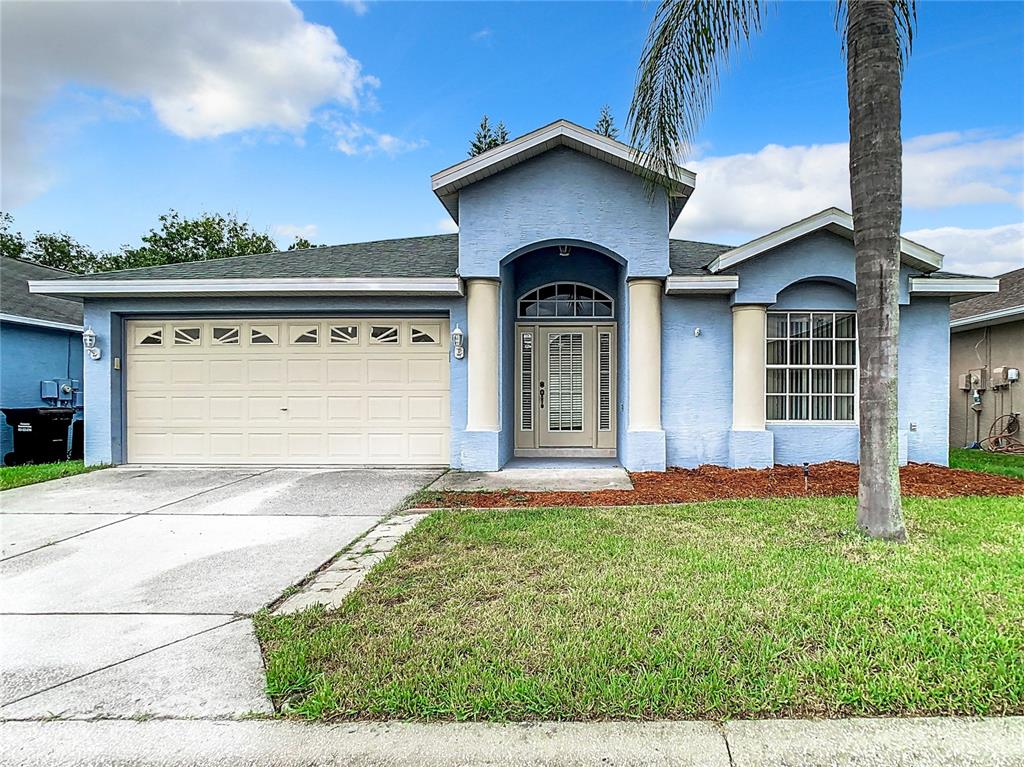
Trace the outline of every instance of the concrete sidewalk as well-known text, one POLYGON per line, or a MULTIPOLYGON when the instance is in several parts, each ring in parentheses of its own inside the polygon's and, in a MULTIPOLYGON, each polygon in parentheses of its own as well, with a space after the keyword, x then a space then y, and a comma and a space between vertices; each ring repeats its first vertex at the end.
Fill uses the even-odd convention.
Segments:
POLYGON ((488 724, 352 723, 321 725, 279 721, 156 720, 152 721, 11 721, 0 723, 0 764, 13 766, 122 765, 172 767, 189 765, 303 767, 334 765, 374 767, 490 765, 527 766, 628 765, 698 767, 1008 767, 1024 766, 1024 717, 995 719, 862 719, 815 721, 785 720, 742 721, 719 724, 705 722, 488 724))

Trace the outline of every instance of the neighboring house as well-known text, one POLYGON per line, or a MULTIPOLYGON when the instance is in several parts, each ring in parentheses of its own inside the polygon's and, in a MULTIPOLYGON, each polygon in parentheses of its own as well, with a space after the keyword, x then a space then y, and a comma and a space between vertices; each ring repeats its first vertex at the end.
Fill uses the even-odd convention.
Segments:
POLYGON ((950 309, 950 445, 957 447, 971 445, 987 436, 991 425, 996 418, 1005 414, 1024 411, 1024 385, 1019 381, 1002 384, 998 377, 993 381, 993 370, 1003 367, 1024 370, 1024 267, 998 276, 999 292, 955 303, 950 309), (970 379, 962 390, 960 377, 981 369, 981 390, 977 392, 978 403, 970 379))
MULTIPOLYGON (((70 296, 56 297, 29 293, 28 281, 49 280, 67 277, 69 273, 18 259, 3 257, 0 261, 0 408, 46 407, 57 405, 57 400, 41 398, 42 381, 75 380, 81 382, 83 371, 82 326, 83 308, 81 299, 70 296)), ((4 418, 0 417, 0 459, 12 450, 12 430, 4 418)))
MULTIPOLYGON (((613 456, 632 471, 708 463, 755 466, 858 457, 857 364, 851 216, 831 208, 739 247, 670 239, 668 234, 694 190, 696 175, 684 169, 650 194, 631 148, 563 120, 434 174, 432 188, 460 230, 454 234, 398 239, 34 282, 38 293, 82 297, 103 358, 86 366, 87 460, 92 463, 439 464, 470 470, 496 470, 514 456, 613 456)), ((996 281, 943 274, 941 254, 904 239, 901 279, 900 456, 913 461, 947 462, 949 298, 996 290, 996 281)))

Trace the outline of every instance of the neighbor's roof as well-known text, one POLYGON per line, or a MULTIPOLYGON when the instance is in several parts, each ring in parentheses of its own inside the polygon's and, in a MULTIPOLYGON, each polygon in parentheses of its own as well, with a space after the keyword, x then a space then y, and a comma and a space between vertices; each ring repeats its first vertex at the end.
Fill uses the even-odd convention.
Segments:
MULTIPOLYGON (((458 198, 461 189, 557 147, 565 146, 629 172, 645 177, 649 176, 649 156, 619 141, 602 135, 564 119, 560 119, 506 143, 433 174, 431 178, 432 189, 455 221, 459 219, 458 198)), ((675 221, 695 187, 696 174, 678 165, 673 171, 674 178, 659 174, 655 180, 668 189, 670 204, 670 227, 675 221)))
POLYGON ((1009 321, 1019 318, 1024 318, 1024 267, 997 276, 999 283, 999 291, 969 299, 952 305, 950 311, 951 324, 955 327, 971 326, 975 327, 1009 321))
POLYGON ((33 280, 44 280, 74 276, 65 271, 43 266, 20 259, 4 257, 0 261, 0 319, 16 322, 26 320, 31 324, 53 324, 80 328, 83 321, 83 308, 80 300, 33 294, 29 292, 28 281, 33 280))

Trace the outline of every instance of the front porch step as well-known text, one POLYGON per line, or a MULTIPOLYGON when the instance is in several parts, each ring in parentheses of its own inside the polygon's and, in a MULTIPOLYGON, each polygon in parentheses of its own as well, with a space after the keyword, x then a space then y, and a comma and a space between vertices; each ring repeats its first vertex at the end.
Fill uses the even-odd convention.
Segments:
POLYGON ((536 466, 525 465, 526 459, 517 459, 514 466, 508 466, 496 472, 473 472, 451 471, 443 475, 427 488, 433 491, 481 491, 514 490, 530 492, 586 492, 604 490, 634 490, 628 472, 621 466, 610 466, 607 462, 595 461, 589 467, 584 460, 569 461, 561 468, 555 461, 547 460, 536 466))

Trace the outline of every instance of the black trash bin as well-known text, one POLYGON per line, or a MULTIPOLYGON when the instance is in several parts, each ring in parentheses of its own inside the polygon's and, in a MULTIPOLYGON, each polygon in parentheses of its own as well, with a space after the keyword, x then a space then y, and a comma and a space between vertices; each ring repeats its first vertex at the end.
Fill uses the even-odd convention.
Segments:
POLYGON ((38 464, 66 461, 68 457, 68 434, 75 412, 73 408, 2 408, 2 412, 13 431, 13 451, 5 455, 4 460, 5 465, 38 464))

